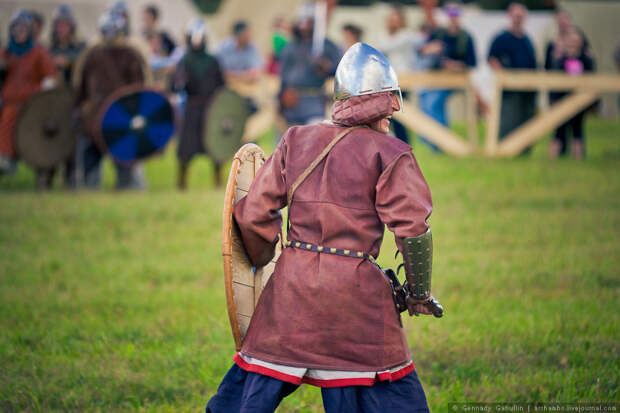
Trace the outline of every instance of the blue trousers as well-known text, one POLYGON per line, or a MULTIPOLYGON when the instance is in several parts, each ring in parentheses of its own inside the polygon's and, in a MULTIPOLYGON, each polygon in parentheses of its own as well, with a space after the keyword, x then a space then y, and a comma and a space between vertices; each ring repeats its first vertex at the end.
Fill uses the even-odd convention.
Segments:
MULTIPOLYGON (((415 371, 394 382, 380 382, 372 386, 351 386, 321 389, 325 413, 430 413, 423 389, 415 371)), ((221 383, 216 393, 207 404, 205 413, 273 413, 284 398, 296 390, 298 386, 256 373, 247 372, 235 364, 228 372, 221 383)))
MULTIPOLYGON (((449 120, 446 108, 447 101, 453 91, 449 90, 425 90, 420 92, 419 96, 420 104, 420 109, 426 114, 444 126, 449 127, 449 120)), ((429 145, 434 151, 439 152, 440 150, 437 146, 430 142, 425 137, 420 137, 421 141, 429 145)))

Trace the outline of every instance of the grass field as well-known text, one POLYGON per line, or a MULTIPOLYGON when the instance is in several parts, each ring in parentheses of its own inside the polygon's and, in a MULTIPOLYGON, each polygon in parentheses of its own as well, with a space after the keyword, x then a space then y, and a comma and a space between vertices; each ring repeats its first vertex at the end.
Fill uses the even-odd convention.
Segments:
MULTIPOLYGON (((226 314, 220 250, 222 191, 212 189, 210 164, 202 158, 194 163, 188 192, 180 193, 173 189, 175 165, 172 149, 163 157, 150 161, 146 167, 150 189, 143 193, 113 193, 113 170, 106 164, 106 191, 73 193, 57 190, 43 194, 33 193, 33 174, 23 166, 14 178, 0 182, 0 412, 97 411, 200 412, 231 364, 234 349, 226 314)), ((539 144, 531 157, 508 160, 461 159, 434 155, 422 146, 415 151, 433 193, 434 209, 431 221, 435 240, 434 292, 447 310, 442 320, 425 317, 407 319, 405 325, 416 366, 433 411, 446 411, 448 402, 557 401, 620 401, 620 303, 620 124, 594 119, 587 122, 588 158, 583 162, 546 160, 546 144, 539 144)), ((305 385, 283 403, 278 412, 322 412, 319 390, 305 385)), ((380 263, 394 266, 392 237, 387 235, 380 263)))

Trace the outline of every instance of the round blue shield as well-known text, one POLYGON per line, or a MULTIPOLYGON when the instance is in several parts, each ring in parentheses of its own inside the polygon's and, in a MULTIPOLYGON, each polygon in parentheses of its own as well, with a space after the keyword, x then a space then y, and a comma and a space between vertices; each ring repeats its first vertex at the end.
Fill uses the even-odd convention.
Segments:
POLYGON ((173 108, 166 96, 160 93, 150 90, 134 90, 119 95, 108 104, 104 111, 101 122, 101 136, 104 144, 112 156, 123 162, 130 162, 142 159, 162 150, 170 139, 174 132, 174 113, 173 108))

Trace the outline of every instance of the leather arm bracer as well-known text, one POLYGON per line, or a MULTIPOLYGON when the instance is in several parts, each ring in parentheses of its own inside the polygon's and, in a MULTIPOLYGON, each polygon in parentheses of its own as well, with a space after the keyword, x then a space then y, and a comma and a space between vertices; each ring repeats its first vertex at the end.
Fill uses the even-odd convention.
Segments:
POLYGON ((425 233, 417 237, 408 237, 403 239, 403 265, 405 270, 406 282, 406 288, 408 293, 407 302, 410 314, 413 314, 412 307, 416 304, 424 304, 437 317, 443 316, 443 309, 439 302, 431 297, 432 260, 433 256, 433 247, 432 234, 430 229, 425 233))

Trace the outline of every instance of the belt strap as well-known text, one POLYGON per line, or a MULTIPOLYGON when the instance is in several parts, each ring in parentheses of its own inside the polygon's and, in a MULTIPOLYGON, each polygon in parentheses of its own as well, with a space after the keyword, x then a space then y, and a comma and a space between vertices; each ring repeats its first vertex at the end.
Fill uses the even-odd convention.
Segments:
POLYGON ((329 254, 353 258, 359 258, 367 260, 376 265, 378 265, 374 257, 369 254, 363 252, 344 249, 332 248, 299 241, 291 240, 292 241, 287 241, 285 245, 286 247, 295 248, 303 250, 329 254))

